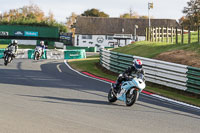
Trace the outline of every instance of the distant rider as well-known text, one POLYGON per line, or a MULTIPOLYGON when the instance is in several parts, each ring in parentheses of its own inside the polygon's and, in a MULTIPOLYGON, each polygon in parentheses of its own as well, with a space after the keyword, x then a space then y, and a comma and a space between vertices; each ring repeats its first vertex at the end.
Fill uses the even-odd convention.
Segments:
MULTIPOLYGON (((43 56, 45 48, 44 41, 40 41, 40 43, 39 48, 40 46, 42 50, 41 57, 43 56)), ((38 47, 37 45, 36 47, 38 47)))
POLYGON ((17 40, 14 40, 10 43, 12 44, 9 44, 6 51, 4 51, 4 58, 8 51, 9 53, 9 50, 12 54, 11 60, 14 60, 12 59, 16 57, 16 55, 18 48, 18 44, 17 40))
POLYGON ((132 74, 137 77, 139 77, 143 79, 144 81, 145 71, 143 69, 142 65, 142 61, 137 59, 136 58, 133 62, 133 65, 132 66, 127 68, 123 73, 119 75, 117 80, 115 84, 112 85, 114 89, 114 91, 119 92, 120 90, 121 83, 124 81, 126 81, 130 78, 128 77, 133 75, 132 74))

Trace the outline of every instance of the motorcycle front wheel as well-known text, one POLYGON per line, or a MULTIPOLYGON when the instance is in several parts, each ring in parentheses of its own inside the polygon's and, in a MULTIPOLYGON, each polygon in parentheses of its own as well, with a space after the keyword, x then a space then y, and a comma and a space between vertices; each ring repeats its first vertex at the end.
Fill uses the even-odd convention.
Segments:
POLYGON ((131 89, 127 91, 126 96, 126 106, 131 106, 137 101, 139 94, 140 93, 136 90, 133 90, 131 89))
POLYGON ((112 89, 110 89, 108 95, 108 101, 111 102, 111 103, 116 101, 117 99, 115 95, 113 93, 112 89))
POLYGON ((37 52, 35 52, 34 56, 34 60, 39 60, 39 53, 37 52))
POLYGON ((4 58, 4 65, 7 66, 8 62, 8 56, 7 54, 4 58))

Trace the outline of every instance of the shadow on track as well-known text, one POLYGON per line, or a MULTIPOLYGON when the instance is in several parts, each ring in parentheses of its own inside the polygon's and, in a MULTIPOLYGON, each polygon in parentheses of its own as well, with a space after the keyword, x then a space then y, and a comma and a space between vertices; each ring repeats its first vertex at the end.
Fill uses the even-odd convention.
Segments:
MULTIPOLYGON (((9 84, 26 86, 42 87, 46 87, 54 89, 71 89, 90 94, 103 97, 107 99, 107 96, 99 94, 100 93, 94 92, 97 91, 107 93, 109 88, 110 88, 110 85, 105 83, 88 78, 81 76, 78 74, 67 68, 67 66, 63 63, 58 63, 54 62, 41 65, 41 71, 33 70, 23 70, 21 66, 23 62, 18 62, 17 67, 17 69, 1 69, 0 72, 0 84, 9 84), (60 68, 63 72, 59 72, 56 66, 60 64, 60 68), (93 91, 88 91, 91 90, 93 91)), ((200 110, 194 110, 188 107, 181 105, 176 104, 176 105, 171 103, 167 101, 166 102, 152 97, 148 97, 141 95, 140 96, 138 100, 142 102, 167 108, 200 116, 200 110)), ((63 101, 77 102, 103 104, 109 104, 108 102, 77 99, 58 98, 54 97, 42 96, 44 97, 36 96, 34 97, 42 98, 58 100, 63 101)), ((152 108, 159 111, 161 109, 159 108, 152 108)), ((162 113, 168 113, 168 111, 161 110, 164 112, 162 113)), ((150 106, 146 106, 144 107, 151 108, 150 106)), ((177 112, 173 111, 171 111, 175 113, 177 112)), ((29 89, 28 87, 26 88, 29 89)))
MULTIPOLYGON (((56 97, 50 96, 38 96, 28 95, 24 95, 16 94, 19 96, 25 97, 29 97, 43 99, 47 99, 48 101, 42 101, 42 102, 55 103, 60 103, 64 104, 63 102, 67 102, 78 103, 85 103, 89 104, 102 105, 113 105, 119 107, 125 107, 125 105, 121 105, 113 103, 109 103, 108 101, 92 100, 87 99, 83 99, 67 98, 56 97), (50 101, 48 100, 52 100, 54 101, 50 101), (60 102, 61 100, 62 102, 60 102)), ((108 106, 111 107, 113 106, 108 106)), ((131 108, 126 108, 129 109, 131 108)))

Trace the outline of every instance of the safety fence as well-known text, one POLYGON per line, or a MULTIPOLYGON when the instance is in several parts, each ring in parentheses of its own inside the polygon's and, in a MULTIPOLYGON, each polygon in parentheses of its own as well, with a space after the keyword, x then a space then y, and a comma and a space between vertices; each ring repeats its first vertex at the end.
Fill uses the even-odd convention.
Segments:
POLYGON ((146 73, 146 81, 157 84, 181 90, 191 92, 198 94, 200 94, 200 68, 196 68, 185 65, 181 65, 179 64, 162 61, 136 56, 128 55, 120 53, 110 51, 101 49, 100 54, 100 62, 102 66, 109 70, 117 73, 121 73, 130 66, 131 66, 134 59, 139 59, 143 61, 143 66, 146 73))
POLYGON ((169 42, 178 44, 179 43, 183 44, 185 43, 189 44, 194 43, 199 43, 200 45, 200 26, 194 27, 190 26, 189 25, 188 30, 184 30, 184 27, 181 27, 181 29, 178 29, 178 27, 156 27, 146 28, 146 41, 157 42, 169 42), (192 28, 195 31, 191 31, 192 28), (198 39, 193 39, 196 38, 198 39))
MULTIPOLYGON (((46 51, 45 49, 43 56, 42 55, 41 59, 79 59, 86 58, 86 53, 84 49, 74 50, 63 50, 47 49, 46 51)), ((17 55, 16 58, 28 59, 32 59, 34 58, 34 54, 35 50, 33 49, 20 49, 17 51, 17 55)), ((0 49, 0 57, 1 59, 4 55, 4 53, 5 49, 0 49)))
POLYGON ((66 49, 71 50, 85 49, 86 52, 96 52, 96 50, 97 52, 96 47, 80 47, 76 46, 78 47, 74 46, 67 46, 66 49))

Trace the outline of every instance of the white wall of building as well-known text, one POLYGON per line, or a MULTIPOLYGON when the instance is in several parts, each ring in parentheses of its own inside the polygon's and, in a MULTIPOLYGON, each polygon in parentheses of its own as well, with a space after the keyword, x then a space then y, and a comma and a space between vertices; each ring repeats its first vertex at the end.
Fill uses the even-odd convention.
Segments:
MULTIPOLYGON (((114 45, 117 45, 118 44, 116 39, 113 39, 113 36, 99 35, 89 35, 88 39, 87 36, 85 39, 85 35, 75 35, 75 46, 88 47, 93 47, 97 46, 98 48, 98 46, 111 47, 114 45)), ((125 40, 120 40, 120 46, 124 46, 129 44, 134 40, 127 40, 125 45, 125 40)), ((139 35, 138 40, 141 41, 145 40, 145 37, 141 36, 140 37, 139 35)))
POLYGON ((59 48, 63 48, 64 46, 64 44, 60 42, 55 42, 54 46, 59 48))
POLYGON ((36 45, 37 44, 37 40, 17 40, 18 42, 18 44, 23 45, 36 45))

